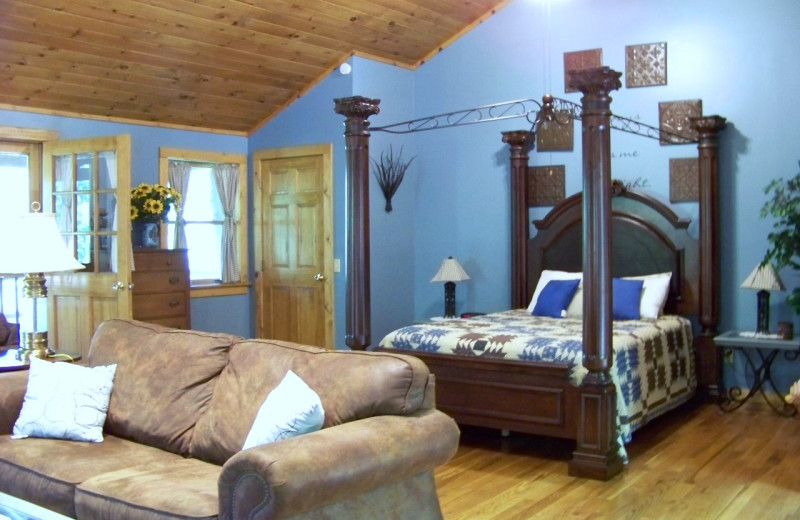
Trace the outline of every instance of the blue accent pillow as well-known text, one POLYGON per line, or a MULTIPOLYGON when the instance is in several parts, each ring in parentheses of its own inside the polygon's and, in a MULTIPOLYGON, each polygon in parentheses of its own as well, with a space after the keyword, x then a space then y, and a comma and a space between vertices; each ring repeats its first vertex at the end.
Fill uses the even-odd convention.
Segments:
POLYGON ((543 316, 557 318, 563 317, 581 281, 580 279, 573 279, 569 280, 550 280, 541 292, 532 313, 535 316, 543 316))
POLYGON ((612 278, 613 304, 613 320, 638 320, 641 318, 640 313, 640 303, 644 280, 630 280, 619 278, 612 278))

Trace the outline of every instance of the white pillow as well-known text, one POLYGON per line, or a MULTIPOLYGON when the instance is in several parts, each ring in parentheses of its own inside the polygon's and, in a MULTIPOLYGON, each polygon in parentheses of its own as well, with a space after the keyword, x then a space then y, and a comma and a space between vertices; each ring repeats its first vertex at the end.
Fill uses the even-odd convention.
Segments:
POLYGON ((52 362, 35 358, 31 358, 26 392, 20 414, 14 425, 12 433, 13 438, 35 437, 64 439, 78 441, 103 442, 103 427, 106 417, 116 369, 116 365, 87 367, 64 362, 52 362))
MULTIPOLYGON (((671 276, 671 272, 640 276, 626 277, 622 278, 629 280, 643 280, 644 282, 640 302, 640 317, 643 319, 655 319, 663 314, 663 308, 666 302, 669 290, 671 276)), ((582 293, 582 281, 566 312, 567 319, 582 319, 582 313, 583 307, 582 302, 583 298, 582 293)))
POLYGON ((533 312, 541 292, 550 280, 560 280, 581 279, 581 282, 572 301, 574 302, 576 297, 581 292, 582 280, 582 272, 573 272, 550 270, 543 270, 541 274, 527 311, 529 314, 533 312))
POLYGON ((663 314, 663 310, 669 291, 672 273, 668 272, 642 276, 628 277, 624 279, 633 280, 644 280, 640 304, 640 312, 641 318, 655 319, 663 314))
POLYGON ((324 422, 324 412, 319 396, 298 376, 290 369, 279 385, 271 391, 259 410, 241 450, 319 430, 324 422))

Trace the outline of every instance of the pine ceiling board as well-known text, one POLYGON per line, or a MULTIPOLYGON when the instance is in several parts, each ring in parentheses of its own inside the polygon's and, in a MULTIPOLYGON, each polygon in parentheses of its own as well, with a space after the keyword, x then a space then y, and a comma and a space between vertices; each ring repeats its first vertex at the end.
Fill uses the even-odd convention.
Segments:
POLYGON ((19 30, 19 19, 11 16, 1 16, 0 21, 0 34, 9 38, 15 38, 21 41, 40 44, 57 49, 61 48, 93 55, 97 55, 145 64, 152 64, 174 69, 182 68, 200 73, 255 83, 264 83, 275 86, 287 87, 293 90, 304 84, 298 79, 287 74, 273 73, 267 76, 262 69, 260 74, 253 73, 252 68, 246 67, 239 69, 228 67, 220 67, 217 63, 202 59, 189 59, 196 56, 187 53, 151 45, 146 54, 140 49, 122 49, 111 46, 115 41, 112 37, 90 34, 84 31, 82 38, 51 34, 56 33, 64 34, 64 30, 60 28, 44 31, 19 30))
MULTIPOLYGON (((85 114, 92 114, 105 117, 163 123, 175 126, 200 126, 244 133, 252 127, 251 115, 237 116, 228 111, 216 113, 194 109, 180 109, 174 106, 166 113, 159 107, 138 105, 131 109, 128 104, 119 102, 111 106, 98 106, 88 89, 80 94, 57 93, 47 90, 41 90, 35 94, 36 108, 85 114), (85 112, 76 112, 75 106, 86 108, 85 112)), ((31 92, 29 85, 21 86, 4 81, 4 89, 0 96, 0 103, 13 106, 29 106, 12 101, 16 99, 25 99, 31 92)))
POLYGON ((207 76, 188 77, 182 80, 179 76, 188 76, 181 71, 173 71, 169 77, 162 77, 157 73, 164 69, 151 68, 148 73, 137 70, 145 67, 135 64, 131 67, 123 69, 116 67, 99 66, 76 61, 66 52, 60 50, 58 60, 46 57, 46 49, 35 52, 22 52, 8 48, 5 41, 0 40, 0 50, 8 63, 1 68, 21 77, 26 75, 25 67, 32 67, 59 73, 71 73, 83 78, 83 83, 90 77, 99 82, 108 81, 113 82, 120 91, 140 92, 143 87, 150 87, 164 91, 180 92, 182 83, 193 81, 203 84, 203 92, 197 96, 207 97, 218 96, 223 98, 234 97, 259 102, 263 102, 266 97, 291 95, 291 90, 266 87, 240 83, 207 76))
MULTIPOLYGON (((144 30, 153 29, 173 36, 217 46, 222 53, 232 49, 255 55, 262 59, 279 59, 287 62, 289 67, 304 69, 310 74, 317 74, 320 68, 325 68, 340 55, 326 47, 296 42, 290 50, 287 45, 288 37, 253 30, 219 20, 219 10, 210 9, 193 2, 184 2, 180 0, 150 0, 135 2, 128 0, 114 0, 107 5, 114 7, 114 13, 128 13, 137 20, 136 27, 144 30), (305 57, 302 61, 297 60, 300 56, 305 57)), ((96 3, 99 7, 107 4, 107 0, 80 0, 84 2, 96 3)))
MULTIPOLYGON (((397 60, 410 65, 414 63, 415 59, 402 53, 405 44, 398 37, 387 37, 386 33, 355 25, 346 19, 337 19, 311 9, 308 5, 316 2, 283 2, 279 0, 271 0, 261 11, 260 20, 269 21, 302 32, 321 36, 342 42, 341 48, 346 48, 348 53, 353 50, 361 52, 375 53, 379 55, 397 60)), ((252 1, 245 2, 252 5, 252 1)))
MULTIPOLYGON (((44 8, 40 12, 41 18, 30 22, 39 30, 73 39, 96 43, 111 50, 118 49, 150 55, 157 55, 170 57, 181 62, 187 61, 199 63, 211 62, 216 66, 233 70, 248 67, 251 71, 274 77, 289 74, 298 78, 298 85, 302 85, 313 79, 324 66, 322 64, 314 66, 277 58, 266 57, 262 54, 213 45, 205 43, 203 33, 198 30, 198 39, 192 40, 152 30, 143 30, 118 24, 112 24, 63 11, 55 11, 44 8)), ((35 2, 48 0, 29 0, 35 2)))
POLYGON ((181 90, 181 85, 190 82, 201 83, 208 94, 228 96, 250 97, 259 101, 265 97, 291 95, 294 90, 290 88, 269 86, 259 83, 248 83, 230 79, 224 79, 204 74, 199 74, 179 69, 169 69, 136 63, 126 63, 95 56, 50 48, 44 46, 0 39, 0 52, 4 61, 9 62, 6 67, 30 65, 57 71, 70 71, 87 77, 107 78, 128 82, 136 89, 153 85, 160 87, 181 90))
POLYGON ((23 78, 11 76, 5 73, 0 73, 0 77, 4 83, 20 89, 32 98, 51 93, 78 99, 85 96, 85 103, 93 105, 97 108, 113 107, 120 110, 135 110, 139 108, 146 111, 164 110, 168 112, 193 111, 201 110, 212 113, 234 115, 238 113, 247 114, 254 105, 253 102, 234 99, 224 100, 216 99, 212 101, 206 99, 201 106, 200 101, 190 93, 177 96, 160 96, 148 91, 146 93, 122 95, 117 91, 94 84, 90 85, 70 82, 62 75, 46 77, 37 77, 30 75, 23 78))
MULTIPOLYGON (((399 13, 386 10, 369 2, 360 2, 328 0, 314 0, 307 3, 306 9, 310 13, 318 13, 331 21, 333 26, 348 26, 359 32, 370 31, 384 38, 390 38, 397 39, 398 43, 412 47, 436 45, 441 39, 439 33, 446 32, 447 28, 437 27, 422 20, 415 20, 415 27, 406 23, 407 18, 397 16, 399 13)), ((315 20, 320 21, 320 15, 315 15, 315 20)), ((407 58, 412 56, 406 53, 407 58)))
MULTIPOLYGON (((112 104, 118 100, 127 100, 131 102, 145 102, 150 105, 160 104, 171 107, 177 102, 193 100, 205 110, 228 111, 234 112, 241 111, 246 113, 256 108, 261 109, 266 97, 252 98, 228 94, 214 94, 208 91, 192 92, 182 91, 172 88, 156 87, 151 84, 144 90, 143 85, 124 80, 111 79, 97 76, 93 78, 91 85, 93 95, 97 100, 112 104)), ((51 68, 44 68, 28 65, 10 65, 0 69, 0 77, 24 80, 53 81, 58 82, 58 91, 66 92, 68 87, 74 87, 85 90, 87 88, 86 75, 68 71, 55 71, 51 68)))

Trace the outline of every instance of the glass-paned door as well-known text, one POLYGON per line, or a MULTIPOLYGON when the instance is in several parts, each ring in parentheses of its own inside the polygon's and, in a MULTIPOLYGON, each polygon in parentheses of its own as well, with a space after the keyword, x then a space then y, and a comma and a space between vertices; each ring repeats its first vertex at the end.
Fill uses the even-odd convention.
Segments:
POLYGON ((102 321, 117 317, 129 318, 131 314, 130 275, 130 203, 129 194, 130 136, 124 135, 113 137, 46 143, 44 151, 44 207, 55 213, 59 228, 66 242, 78 261, 85 266, 85 270, 67 274, 53 275, 49 279, 50 315, 49 323, 51 347, 87 354, 91 336, 102 321))

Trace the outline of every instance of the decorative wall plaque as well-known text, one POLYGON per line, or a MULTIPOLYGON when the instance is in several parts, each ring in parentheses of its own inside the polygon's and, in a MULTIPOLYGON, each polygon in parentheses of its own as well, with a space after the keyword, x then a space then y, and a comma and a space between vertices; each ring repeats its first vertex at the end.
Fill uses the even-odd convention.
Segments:
POLYGON ((670 158, 669 163, 670 195, 670 202, 699 201, 699 164, 697 158, 670 158))
POLYGON ((691 141, 697 140, 698 136, 697 132, 692 128, 690 121, 690 117, 702 117, 702 100, 685 100, 687 101, 659 102, 659 127, 662 132, 669 132, 669 134, 662 133, 660 141, 661 145, 678 144, 686 144, 674 135, 681 136, 691 141))
POLYGON ((537 140, 536 147, 537 151, 572 151, 574 146, 574 121, 567 111, 559 111, 556 116, 556 121, 543 124, 539 129, 536 136, 537 140), (563 125, 559 122, 565 122, 563 125))
POLYGON ((527 179, 527 187, 528 199, 530 206, 554 206, 565 198, 565 165, 551 165, 549 166, 533 166, 529 167, 527 179))
POLYGON ((666 57, 667 47, 666 42, 655 43, 626 46, 626 88, 641 87, 667 84, 667 61, 666 57))
POLYGON ((564 75, 565 93, 578 92, 579 90, 569 86, 569 71, 600 67, 602 66, 602 49, 592 49, 590 50, 576 51, 564 53, 564 75))

